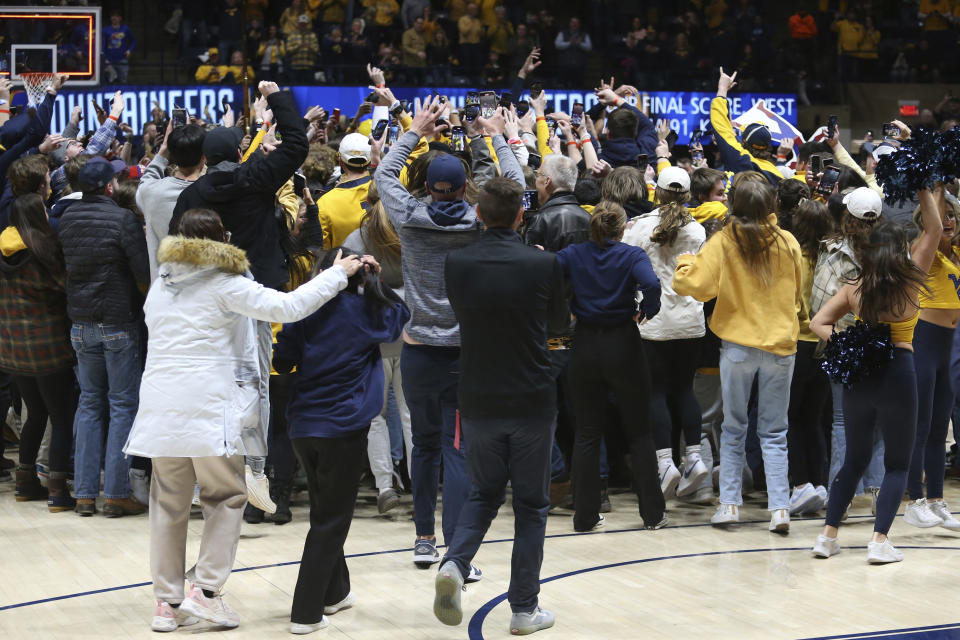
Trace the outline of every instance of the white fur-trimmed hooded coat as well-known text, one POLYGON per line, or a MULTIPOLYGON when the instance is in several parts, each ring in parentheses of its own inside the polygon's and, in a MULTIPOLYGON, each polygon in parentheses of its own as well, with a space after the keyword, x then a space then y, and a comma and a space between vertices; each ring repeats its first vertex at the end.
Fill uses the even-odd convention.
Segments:
POLYGON ((257 322, 294 322, 312 314, 347 285, 346 274, 342 267, 332 267, 290 293, 277 292, 252 281, 245 252, 231 244, 169 235, 158 248, 159 276, 149 291, 144 308, 146 323, 149 331, 147 360, 141 384, 139 409, 124 450, 126 454, 148 457, 198 457, 232 455, 267 455, 266 436, 269 411, 268 397, 269 357, 260 357, 257 322))

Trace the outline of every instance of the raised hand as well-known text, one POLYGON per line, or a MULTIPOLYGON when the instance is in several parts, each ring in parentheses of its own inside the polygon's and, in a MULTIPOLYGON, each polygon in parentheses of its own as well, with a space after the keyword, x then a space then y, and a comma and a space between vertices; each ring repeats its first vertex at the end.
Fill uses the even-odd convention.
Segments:
POLYGON ((540 59, 541 52, 539 47, 535 47, 530 53, 525 60, 518 74, 518 77, 525 78, 543 63, 540 59))
POLYGON ((343 249, 337 251, 336 259, 334 261, 333 266, 341 266, 345 271, 348 277, 354 275, 360 268, 362 264, 358 256, 354 255, 343 257, 343 249))
POLYGON ((111 106, 111 114, 115 119, 119 119, 124 110, 124 99, 123 92, 118 90, 114 95, 111 106))
POLYGON ((368 63, 367 68, 368 75, 375 86, 381 86, 385 85, 385 81, 384 72, 380 69, 368 63))
POLYGON ((656 132, 658 137, 658 141, 664 141, 669 134, 670 130, 670 125, 669 120, 663 118, 658 121, 656 125, 656 132))
POLYGON ((445 124, 437 127, 436 122, 443 110, 443 105, 440 103, 439 96, 430 96, 423 104, 420 110, 413 119, 410 129, 422 137, 431 138, 437 133, 446 129, 449 125, 445 124))
POLYGON ((38 147, 38 151, 44 154, 49 153, 59 147, 65 140, 60 134, 48 134, 38 147))
POLYGON ((720 67, 720 77, 718 83, 718 88, 717 95, 721 97, 726 97, 729 90, 733 88, 737 84, 735 80, 737 75, 736 71, 731 75, 727 75, 724 71, 722 67, 720 67))
POLYGON ((229 103, 226 107, 226 110, 222 118, 222 123, 224 127, 230 128, 234 126, 235 122, 235 115, 229 103))
POLYGON ((262 81, 258 85, 258 89, 261 95, 265 98, 279 91, 279 87, 276 82, 262 81))
POLYGON ((493 136, 502 135, 505 129, 505 119, 503 107, 499 107, 491 118, 487 119, 478 116, 477 120, 484 130, 486 134, 493 136))

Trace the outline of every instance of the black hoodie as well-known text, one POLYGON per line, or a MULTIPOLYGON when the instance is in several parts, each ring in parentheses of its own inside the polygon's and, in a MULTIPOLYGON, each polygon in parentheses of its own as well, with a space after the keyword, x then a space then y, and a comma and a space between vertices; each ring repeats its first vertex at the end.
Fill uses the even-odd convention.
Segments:
POLYGON ((287 90, 269 95, 267 100, 275 118, 277 128, 283 141, 269 156, 256 153, 243 164, 225 161, 209 168, 206 174, 182 192, 177 202, 170 225, 170 233, 175 234, 183 213, 192 208, 210 208, 220 215, 225 229, 231 233, 231 243, 246 251, 254 279, 267 287, 279 289, 290 279, 284 252, 280 244, 280 225, 286 222, 276 215, 276 193, 303 163, 307 156, 309 147, 302 118, 298 114, 292 95, 287 90))

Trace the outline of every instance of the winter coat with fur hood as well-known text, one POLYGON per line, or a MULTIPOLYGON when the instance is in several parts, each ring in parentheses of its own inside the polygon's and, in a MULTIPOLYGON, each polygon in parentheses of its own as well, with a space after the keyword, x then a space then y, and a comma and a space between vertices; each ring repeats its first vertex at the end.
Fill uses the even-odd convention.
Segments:
POLYGON ((336 265, 288 294, 269 289, 252 280, 245 251, 231 245, 210 240, 168 236, 158 248, 159 276, 149 291, 144 309, 149 335, 147 360, 141 384, 139 410, 124 450, 127 454, 148 457, 195 457, 237 455, 266 455, 266 437, 269 409, 267 388, 269 372, 263 370, 258 353, 256 321, 294 322, 311 315, 347 285, 345 269, 336 265))

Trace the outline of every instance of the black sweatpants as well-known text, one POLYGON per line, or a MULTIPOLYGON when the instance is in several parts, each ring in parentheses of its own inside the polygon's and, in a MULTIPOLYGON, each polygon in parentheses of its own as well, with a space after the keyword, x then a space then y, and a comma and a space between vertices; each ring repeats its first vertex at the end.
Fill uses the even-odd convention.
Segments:
POLYGON ((291 622, 313 625, 322 619, 324 606, 336 604, 345 598, 350 591, 349 571, 344 556, 343 547, 351 524, 366 452, 367 427, 338 438, 293 438, 293 448, 306 474, 310 499, 310 527, 305 543, 291 611, 291 622))
POLYGON ((879 428, 884 440, 884 463, 885 473, 879 492, 874 531, 886 535, 890 529, 906 487, 908 469, 913 448, 917 410, 917 389, 913 351, 895 347, 893 360, 864 379, 845 388, 843 395, 846 450, 843 464, 830 489, 826 520, 827 525, 837 527, 844 512, 854 496, 858 482, 869 464, 872 455, 874 429, 879 428))
POLYGON ((651 380, 650 414, 656 449, 671 448, 673 440, 672 435, 675 425, 681 429, 687 446, 699 445, 701 441, 701 412, 693 391, 693 383, 698 361, 701 338, 662 341, 642 340, 643 350, 646 356, 651 380))
POLYGON ((272 482, 279 486, 290 486, 293 482, 296 466, 296 459, 289 434, 286 413, 292 393, 294 374, 271 374, 269 386, 270 403, 269 448, 267 462, 273 469, 273 477, 272 482))
POLYGON ((22 428, 19 453, 19 464, 31 466, 36 463, 37 456, 49 417, 52 427, 49 456, 49 471, 66 472, 71 471, 70 456, 73 439, 73 425, 78 399, 76 380, 73 369, 69 368, 51 374, 36 376, 13 375, 13 379, 27 408, 27 419, 22 428))
POLYGON ((911 500, 916 500, 924 497, 923 482, 924 472, 926 479, 926 497, 931 498, 943 498, 946 452, 945 442, 954 402, 954 392, 951 381, 950 366, 954 334, 954 329, 919 320, 916 327, 913 341, 918 395, 918 413, 916 423, 916 437, 908 477, 908 489, 911 500))
POLYGON ((637 493, 640 513, 645 525, 652 526, 663 520, 665 502, 659 484, 656 456, 649 423, 650 377, 638 328, 633 322, 614 327, 597 327, 579 324, 576 329, 569 373, 569 379, 577 428, 573 458, 575 515, 573 528, 586 531, 598 523, 600 502, 599 456, 604 427, 608 392, 613 391, 620 412, 622 428, 630 446, 634 489, 637 493))
POLYGON ((794 487, 810 483, 817 487, 826 484, 825 464, 827 459, 826 440, 822 422, 823 409, 830 394, 829 379, 820 366, 821 361, 814 358, 817 342, 799 341, 791 387, 788 414, 788 455, 790 476, 794 487))

